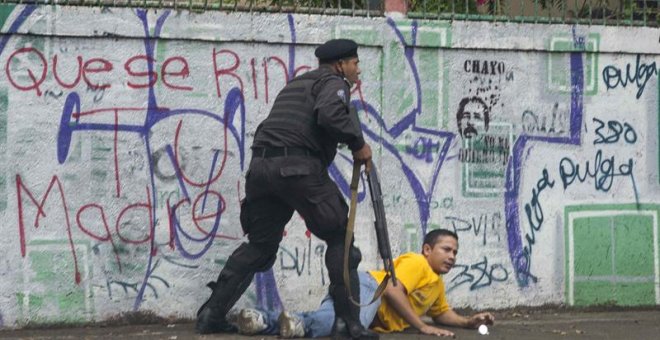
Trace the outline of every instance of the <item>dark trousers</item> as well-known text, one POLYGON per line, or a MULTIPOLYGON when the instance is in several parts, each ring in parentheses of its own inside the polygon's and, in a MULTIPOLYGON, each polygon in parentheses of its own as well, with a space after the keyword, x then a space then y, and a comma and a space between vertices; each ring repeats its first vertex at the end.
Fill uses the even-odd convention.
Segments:
POLYGON ((292 156, 267 158, 253 157, 246 178, 246 195, 241 214, 241 223, 251 243, 266 243, 279 244, 285 226, 296 210, 303 218, 307 227, 314 235, 327 242, 339 238, 343 239, 347 222, 348 208, 341 193, 329 176, 326 168, 319 159, 307 156, 292 156))
MULTIPOLYGON (((325 261, 331 284, 331 295, 335 290, 335 304, 338 315, 344 315, 349 318, 349 306, 343 282, 343 260, 348 207, 335 183, 331 180, 321 160, 311 156, 294 156, 265 158, 255 155, 251 161, 246 178, 246 196, 241 206, 241 225, 250 242, 240 245, 229 258, 218 279, 218 284, 209 302, 213 306, 224 316, 249 285, 255 273, 268 270, 274 264, 285 226, 296 210, 303 218, 307 227, 313 234, 327 243, 325 261)), ((355 277, 357 285, 357 267, 360 261, 359 250, 352 245, 350 258, 351 280, 355 277)), ((352 292, 359 296, 359 286, 352 292)))

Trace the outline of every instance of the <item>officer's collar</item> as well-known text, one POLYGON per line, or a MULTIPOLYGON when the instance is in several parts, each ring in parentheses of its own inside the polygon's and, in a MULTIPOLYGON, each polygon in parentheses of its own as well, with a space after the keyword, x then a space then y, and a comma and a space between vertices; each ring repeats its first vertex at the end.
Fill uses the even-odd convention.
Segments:
POLYGON ((331 64, 320 64, 319 67, 320 70, 327 71, 334 74, 339 75, 332 66, 331 64))
POLYGON ((349 88, 353 86, 352 85, 348 79, 347 79, 335 71, 331 64, 320 64, 319 66, 319 70, 322 70, 323 72, 327 72, 337 76, 338 77, 339 77, 346 83, 349 88))

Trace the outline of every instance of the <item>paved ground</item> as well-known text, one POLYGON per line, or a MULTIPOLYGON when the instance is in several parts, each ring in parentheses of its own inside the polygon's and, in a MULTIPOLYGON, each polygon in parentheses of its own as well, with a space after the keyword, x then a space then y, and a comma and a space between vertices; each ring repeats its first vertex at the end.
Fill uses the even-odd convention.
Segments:
MULTIPOLYGON (((660 308, 645 310, 585 311, 554 309, 523 311, 503 311, 496 313, 497 323, 490 328, 490 335, 480 335, 476 330, 452 329, 458 339, 478 339, 482 340, 507 339, 558 339, 641 339, 660 339, 660 308)), ((12 331, 0 331, 0 339, 162 339, 172 340, 193 339, 240 339, 244 340, 255 339, 273 340, 278 338, 273 336, 264 337, 260 336, 248 337, 235 334, 224 334, 209 336, 200 336, 193 333, 194 325, 190 322, 180 322, 140 325, 111 325, 75 328, 35 329, 12 331)), ((423 339, 430 339, 434 337, 421 335, 413 332, 382 335, 382 340, 423 339)))

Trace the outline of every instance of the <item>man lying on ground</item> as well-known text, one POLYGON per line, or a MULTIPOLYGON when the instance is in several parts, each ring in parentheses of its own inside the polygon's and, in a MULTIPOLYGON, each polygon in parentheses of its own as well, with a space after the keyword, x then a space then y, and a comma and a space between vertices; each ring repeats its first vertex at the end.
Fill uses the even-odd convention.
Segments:
MULTIPOLYGON (((380 333, 398 332, 414 326, 422 334, 445 336, 453 336, 453 332, 434 326, 439 325, 469 328, 477 328, 483 324, 494 324, 494 316, 487 312, 476 314, 470 317, 461 316, 451 309, 446 300, 444 283, 441 276, 447 273, 454 265, 458 249, 458 237, 454 232, 443 229, 437 229, 430 232, 425 236, 421 254, 409 252, 393 260, 398 281, 396 287, 389 282, 381 299, 370 305, 361 307, 359 317, 362 325, 380 333), (420 318, 425 315, 432 319, 434 325, 427 324, 420 318)), ((279 334, 282 338, 311 337, 325 337, 330 336, 335 318, 332 299, 328 294, 324 299, 319 308, 315 311, 299 313, 285 311, 278 315, 275 311, 264 311, 256 309, 243 309, 235 315, 235 321, 241 334, 250 335, 260 334, 265 335, 279 334)), ((385 277, 385 271, 359 272, 360 290, 360 303, 365 304, 370 301, 379 284, 385 277)))

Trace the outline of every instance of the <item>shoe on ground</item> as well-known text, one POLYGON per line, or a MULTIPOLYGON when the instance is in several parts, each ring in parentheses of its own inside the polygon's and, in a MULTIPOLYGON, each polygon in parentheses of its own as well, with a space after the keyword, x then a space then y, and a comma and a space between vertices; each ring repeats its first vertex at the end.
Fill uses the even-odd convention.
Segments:
POLYGON ((266 329, 267 325, 265 321, 264 315, 260 312, 254 309, 242 309, 238 316, 237 322, 239 333, 245 335, 255 335, 260 333, 266 329))
POLYGON ((332 340, 356 339, 365 340, 375 340, 379 339, 379 334, 370 330, 365 328, 360 323, 353 323, 350 327, 341 317, 337 317, 333 326, 331 337, 332 340))
POLYGON ((238 323, 241 310, 239 309, 231 309, 227 314, 225 317, 226 321, 231 325, 238 329, 238 323))
POLYGON ((280 338, 301 338, 305 336, 304 324, 302 320, 298 317, 291 313, 285 311, 280 314, 278 319, 280 330, 280 338))
POLYGON ((207 306, 203 306, 199 311, 197 317, 197 321, 195 327, 197 334, 207 334, 222 333, 233 332, 237 329, 227 322, 220 312, 212 308, 207 306))

